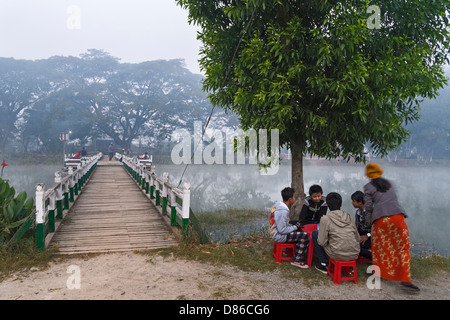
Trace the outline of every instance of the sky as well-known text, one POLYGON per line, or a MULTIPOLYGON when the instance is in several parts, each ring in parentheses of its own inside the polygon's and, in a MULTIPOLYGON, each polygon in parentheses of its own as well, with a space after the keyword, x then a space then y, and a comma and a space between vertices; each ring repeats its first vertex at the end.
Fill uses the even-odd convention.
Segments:
POLYGON ((194 73, 201 73, 198 62, 201 43, 195 38, 200 27, 188 24, 187 11, 178 6, 175 0, 0 0, 0 57, 11 57, 17 59, 45 59, 56 55, 77 57, 89 49, 103 50, 118 58, 123 62, 135 63, 156 60, 184 59, 187 68, 194 73))

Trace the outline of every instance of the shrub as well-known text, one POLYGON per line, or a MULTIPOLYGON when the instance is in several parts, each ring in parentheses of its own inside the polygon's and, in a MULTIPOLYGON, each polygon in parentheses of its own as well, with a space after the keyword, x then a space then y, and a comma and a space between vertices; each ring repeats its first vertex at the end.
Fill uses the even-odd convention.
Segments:
POLYGON ((17 231, 21 229, 26 223, 29 224, 34 213, 33 208, 34 204, 32 198, 27 200, 27 196, 26 192, 22 191, 15 198, 15 189, 9 186, 9 183, 1 179, 0 180, 0 243, 4 243, 12 239, 17 231))

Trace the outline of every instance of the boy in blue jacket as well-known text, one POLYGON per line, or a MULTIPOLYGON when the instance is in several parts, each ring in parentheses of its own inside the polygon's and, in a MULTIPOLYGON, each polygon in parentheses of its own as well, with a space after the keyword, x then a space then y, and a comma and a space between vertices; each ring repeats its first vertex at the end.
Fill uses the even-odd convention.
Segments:
POLYGON ((294 257, 291 263, 293 265, 302 268, 308 268, 307 264, 303 263, 304 258, 305 259, 310 239, 308 233, 302 232, 300 223, 293 225, 289 224, 289 216, 290 208, 295 201, 294 195, 295 191, 293 188, 287 187, 281 191, 283 202, 278 203, 275 207, 270 223, 271 223, 270 231, 273 241, 282 243, 285 242, 291 243, 296 242, 296 248, 294 257))

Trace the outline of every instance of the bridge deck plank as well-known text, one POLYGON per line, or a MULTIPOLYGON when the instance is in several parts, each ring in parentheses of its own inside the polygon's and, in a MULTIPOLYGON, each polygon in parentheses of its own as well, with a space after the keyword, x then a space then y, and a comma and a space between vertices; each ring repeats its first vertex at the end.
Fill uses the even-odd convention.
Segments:
POLYGON ((152 203, 141 191, 122 166, 118 165, 118 161, 111 161, 111 166, 106 160, 96 168, 89 182, 84 188, 51 241, 51 244, 55 244, 62 254, 114 252, 140 250, 171 247, 177 244, 175 237, 152 203))

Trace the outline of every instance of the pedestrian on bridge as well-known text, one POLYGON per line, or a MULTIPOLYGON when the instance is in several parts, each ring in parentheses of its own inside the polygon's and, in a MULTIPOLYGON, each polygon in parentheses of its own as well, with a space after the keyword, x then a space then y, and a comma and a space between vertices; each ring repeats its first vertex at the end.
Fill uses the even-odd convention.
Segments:
POLYGON ((111 161, 114 155, 114 146, 112 142, 111 142, 108 148, 109 158, 110 162, 111 161))

